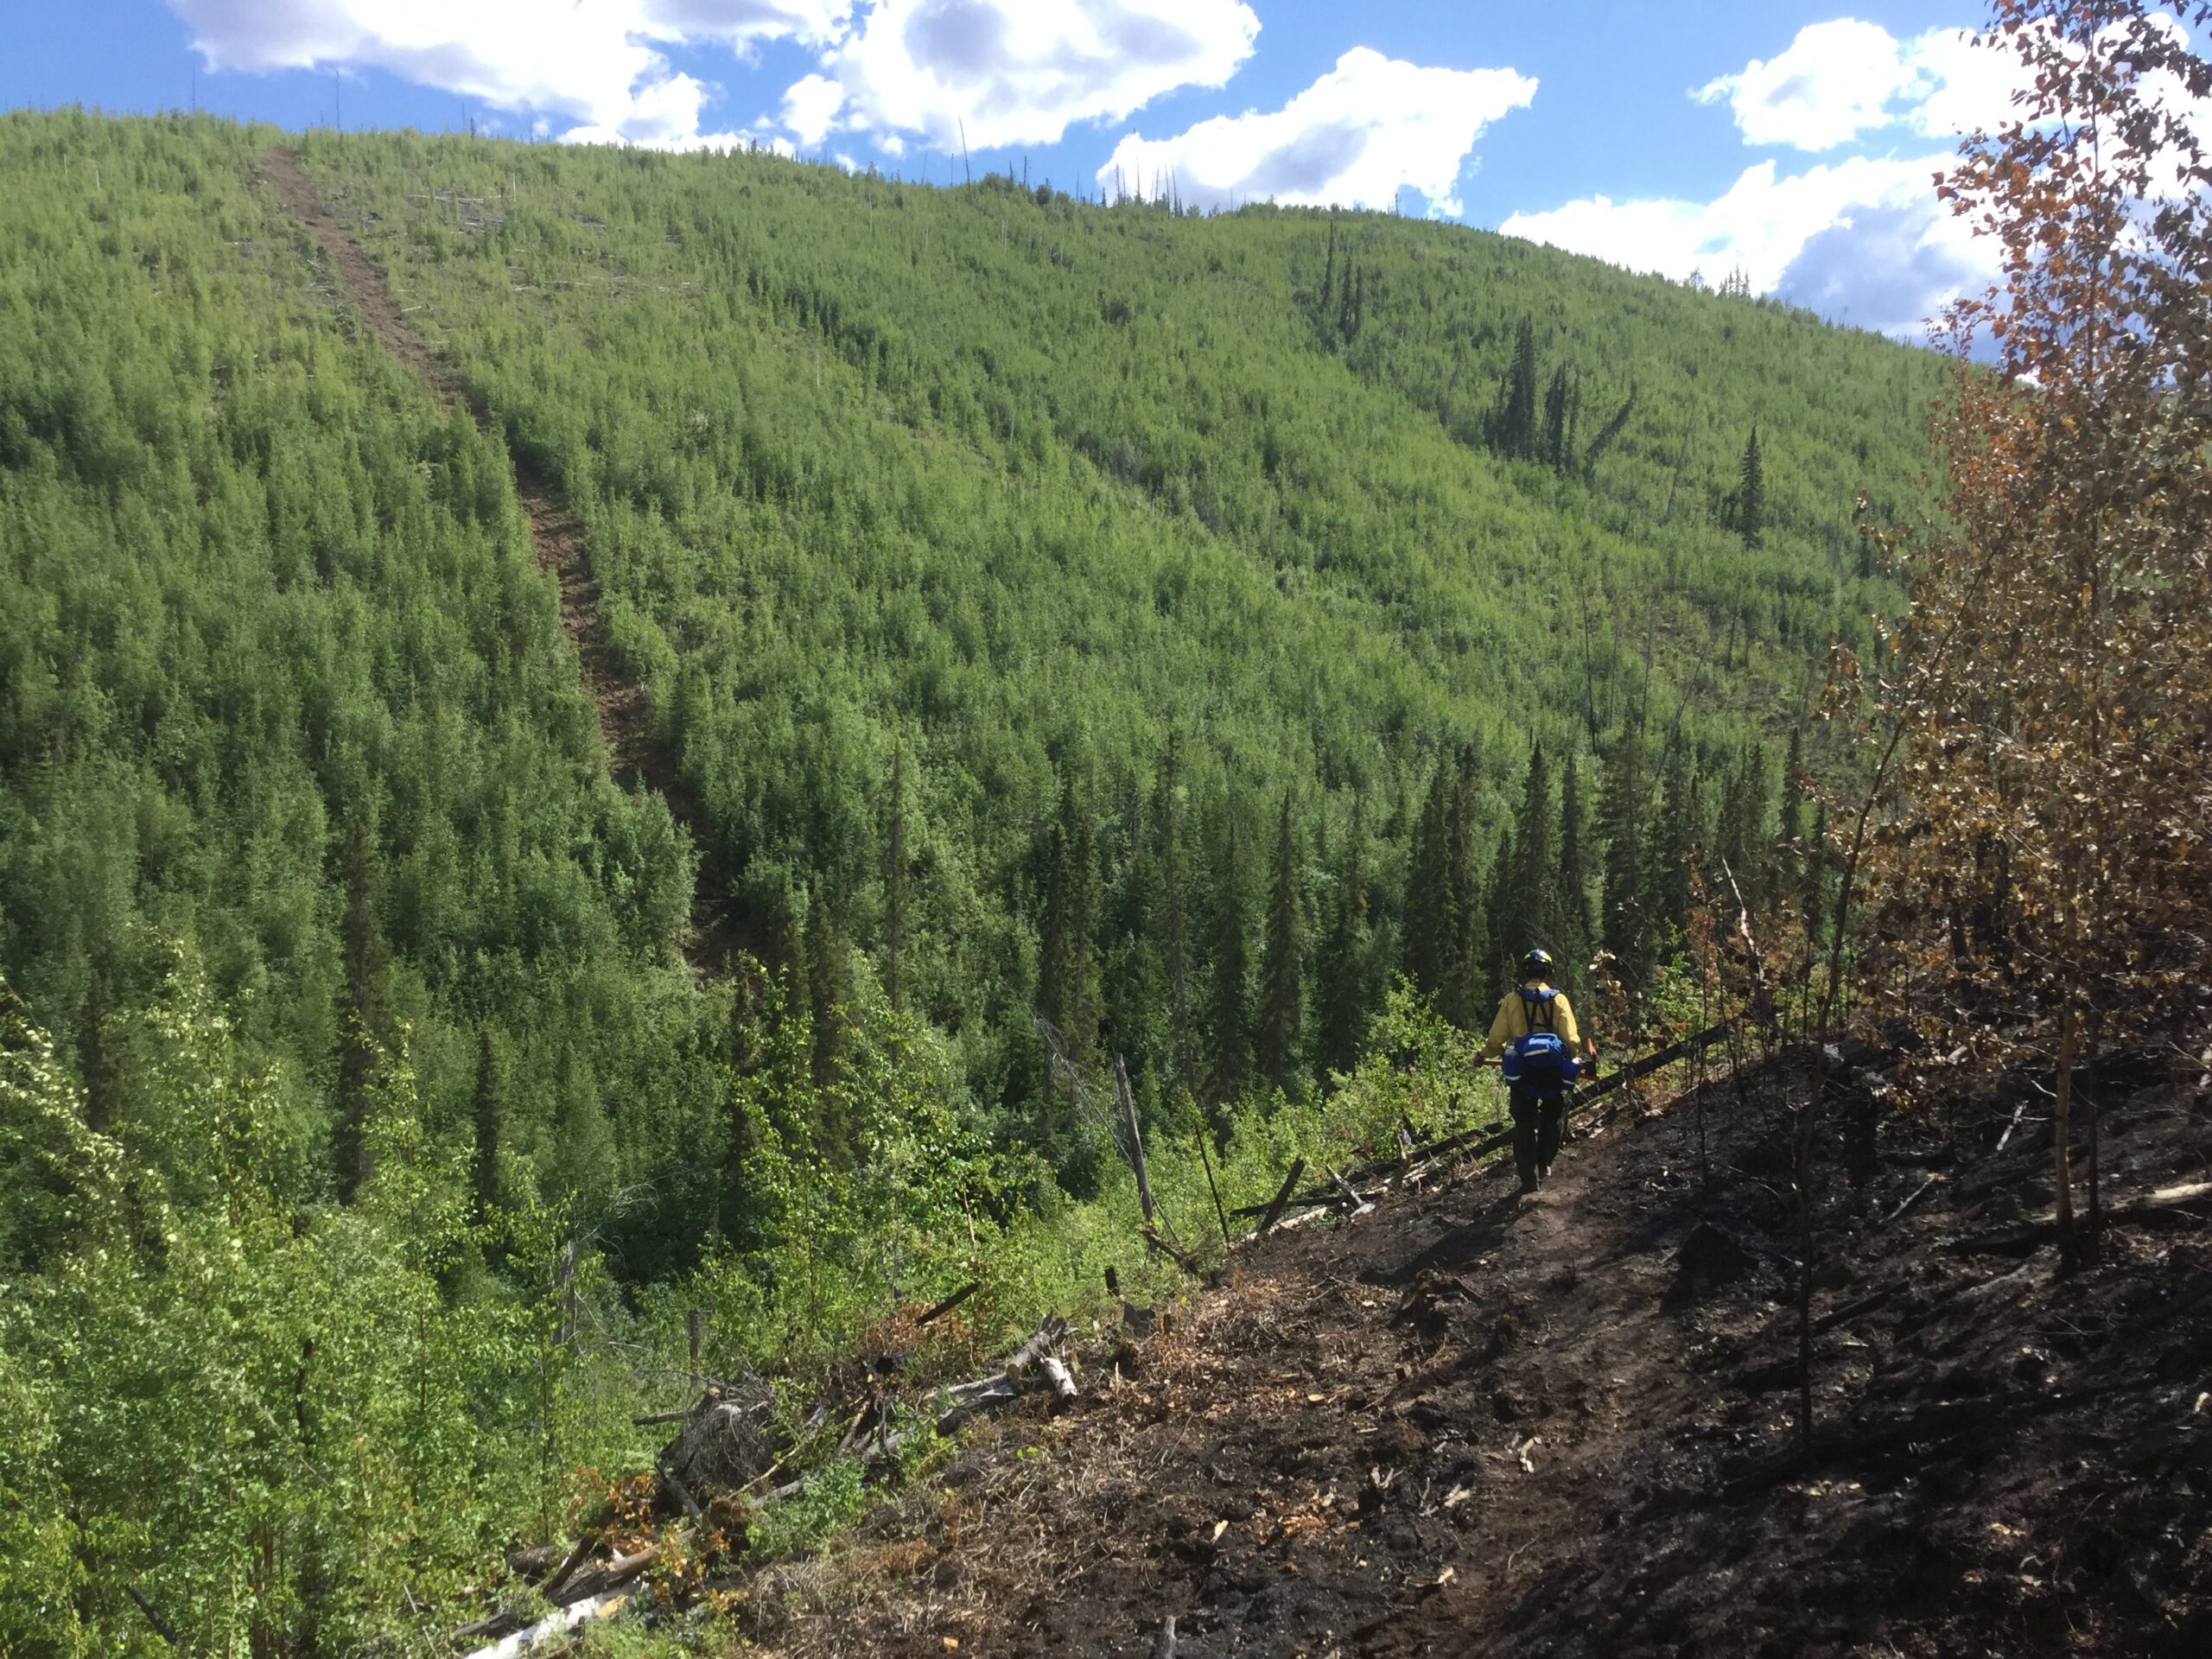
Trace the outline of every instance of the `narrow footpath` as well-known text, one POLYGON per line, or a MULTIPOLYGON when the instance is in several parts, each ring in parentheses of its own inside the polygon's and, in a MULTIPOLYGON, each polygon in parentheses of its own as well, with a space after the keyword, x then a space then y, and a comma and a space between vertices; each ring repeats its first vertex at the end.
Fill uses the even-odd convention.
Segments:
MULTIPOLYGON (((558 582, 561 626, 577 652, 583 683, 594 702, 611 774, 625 790, 658 791, 698 855, 690 926, 682 946, 688 963, 701 976, 720 976, 732 951, 749 944, 733 902, 734 887, 715 851, 702 804, 683 779, 677 759, 654 734, 646 690, 630 672, 603 625, 582 523, 563 505, 552 483, 518 461, 513 462, 515 488, 538 563, 558 582)), ((302 223, 328 260, 338 290, 385 348, 415 372, 446 412, 461 404, 487 433, 493 427, 485 398, 409 324, 385 276, 327 206, 290 148, 276 146, 261 157, 264 175, 286 208, 302 223)))
POLYGON ((1983 1101, 1939 1141, 1926 1120, 1872 1128, 1867 1099, 1838 1101, 1821 1159, 1822 1255, 1815 1269, 1817 1444, 1797 1452, 1790 1128, 1812 1071, 1802 1048, 1661 1111, 1637 1106, 1569 1147, 1542 1193, 1523 1199, 1503 1157, 1366 1211, 1259 1242, 1161 1337, 1093 1338, 1077 1400, 1001 1421, 823 1557, 766 1568, 741 1586, 749 1639, 775 1654, 1242 1656, 1713 1656, 2203 1655, 2212 1642, 2212 1096, 2158 1084, 2107 1109, 2105 1189, 2113 1224, 2101 1267, 2060 1279, 2050 1225, 2032 1208, 2050 1149, 2032 1119, 2000 1149, 2011 1103, 1983 1101))

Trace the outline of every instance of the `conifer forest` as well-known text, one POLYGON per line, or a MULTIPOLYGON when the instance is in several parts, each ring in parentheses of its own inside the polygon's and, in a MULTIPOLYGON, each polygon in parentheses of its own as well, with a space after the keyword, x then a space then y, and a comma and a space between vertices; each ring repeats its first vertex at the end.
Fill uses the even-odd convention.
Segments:
MULTIPOLYGON (((1100 200, 1001 172, 950 188, 753 152, 683 154, 60 112, 0 115, 0 1655, 449 1653, 503 1550, 565 1544, 655 1458, 701 1377, 776 1379, 775 1430, 804 1488, 749 1519, 755 1559, 798 1556, 867 1509, 883 1470, 802 1421, 825 1379, 949 1298, 976 1354, 1001 1355, 1048 1311, 1162 1299, 1224 1257, 1237 1211, 1497 1118, 1500 1091, 1471 1062, 1524 950, 1541 945, 1609 1060, 1706 1029, 1752 995, 1721 959, 1742 918, 1777 968, 1766 1016, 1801 1039, 1837 1015, 1842 918, 1875 906, 1919 987, 1953 971, 1911 860, 1990 859, 1992 811, 1960 801, 1912 852, 1847 818, 1921 740, 1876 741, 1926 639, 1891 622, 1932 591, 1899 527, 1977 524, 1948 507, 1929 410, 1989 378, 1747 292, 1688 287, 1468 228, 1374 213, 1100 200)), ((908 1471, 943 1455, 934 1432, 881 1453, 908 1471)), ((1941 998, 1899 990, 1908 1024, 1941 998)))

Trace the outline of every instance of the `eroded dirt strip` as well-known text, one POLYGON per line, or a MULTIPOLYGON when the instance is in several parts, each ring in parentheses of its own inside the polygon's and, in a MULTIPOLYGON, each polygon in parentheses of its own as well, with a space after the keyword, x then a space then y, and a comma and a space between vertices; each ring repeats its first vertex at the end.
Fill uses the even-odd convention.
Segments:
POLYGON ((2106 1266, 2066 1281, 2019 1200, 2050 1154, 2025 1135, 1993 1155, 2001 1116, 1947 1152, 1850 1143, 1841 1124, 1822 1156, 1827 1245, 1816 1297, 1821 1439, 1809 1462, 1794 1456, 1789 1176, 1791 1113, 1812 1079, 1802 1052, 1780 1058, 1746 1092, 1715 1090, 1702 1131, 1693 1107, 1624 1121, 1571 1147, 1542 1194, 1520 1199, 1505 1166, 1260 1244, 1164 1338, 1095 1353, 1065 1415, 996 1425, 927 1486, 826 1559, 771 1568, 747 1588, 747 1634, 772 1654, 1243 1656, 1715 1656, 2203 1655, 2212 1649, 2212 1098, 2154 1090, 2107 1113, 2107 1192, 2151 1195, 2109 1238, 2106 1266))
MULTIPOLYGON (((715 854, 702 805, 683 780, 676 758, 652 734, 647 692, 630 673, 602 622, 582 524, 563 506, 551 484, 518 460, 513 479, 537 561, 558 582, 562 627, 578 653, 585 688, 594 701, 610 771, 624 789, 656 791, 696 846, 698 856, 690 928, 683 946, 687 961, 701 974, 721 973, 731 951, 747 942, 732 902, 733 886, 715 854)), ((263 172, 285 207, 301 220, 329 260, 340 290, 385 348, 415 372, 448 411, 457 404, 467 409, 480 427, 490 429, 489 411, 482 397, 409 325, 385 275, 333 213, 298 164, 296 150, 279 146, 264 153, 263 172)))

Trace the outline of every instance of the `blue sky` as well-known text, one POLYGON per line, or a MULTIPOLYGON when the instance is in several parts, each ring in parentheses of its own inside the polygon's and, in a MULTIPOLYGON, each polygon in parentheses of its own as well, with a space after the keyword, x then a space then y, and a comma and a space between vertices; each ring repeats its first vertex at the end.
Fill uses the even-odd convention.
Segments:
POLYGON ((296 128, 326 123, 449 130, 471 119, 510 136, 677 146, 751 143, 942 181, 958 167, 963 129, 977 168, 1007 166, 1079 191, 1144 190, 1171 174, 1185 198, 1224 205, 1256 197, 1389 206, 1519 233, 1682 279, 1744 269, 1754 284, 1857 323, 1910 335, 1948 295, 1986 280, 1986 255, 1936 207, 1929 180, 1963 130, 2003 117, 2010 79, 2002 57, 1964 45, 1975 3, 1590 3, 1577 7, 1381 0, 1354 6, 1272 0, 76 0, 0 7, 0 107, 77 102, 118 111, 199 107, 296 128))

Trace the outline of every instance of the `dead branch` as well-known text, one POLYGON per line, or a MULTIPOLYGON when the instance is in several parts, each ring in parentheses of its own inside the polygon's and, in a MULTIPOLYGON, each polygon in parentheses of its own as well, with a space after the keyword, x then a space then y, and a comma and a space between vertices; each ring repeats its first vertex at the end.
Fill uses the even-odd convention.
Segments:
POLYGON ((1265 1236, 1280 1218, 1284 1209, 1290 1202, 1292 1194, 1306 1167, 1304 1158, 1298 1158, 1294 1160, 1282 1184, 1253 1236, 1265 1236))
POLYGON ((972 1281, 920 1315, 916 1322, 918 1326, 925 1326, 960 1306, 981 1288, 981 1282, 972 1281))

